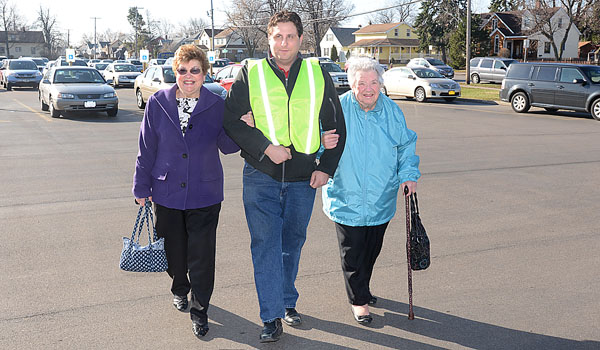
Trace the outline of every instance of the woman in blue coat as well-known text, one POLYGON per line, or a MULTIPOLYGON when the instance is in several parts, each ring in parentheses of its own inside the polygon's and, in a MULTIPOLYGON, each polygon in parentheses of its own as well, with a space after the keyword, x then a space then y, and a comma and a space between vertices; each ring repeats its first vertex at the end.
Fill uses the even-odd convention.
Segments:
MULTIPOLYGON (((374 265, 382 247, 384 234, 389 222, 395 214, 398 189, 408 187, 409 195, 416 191, 417 181, 420 176, 418 168, 420 158, 415 155, 416 133, 407 128, 403 114, 397 104, 380 92, 383 82, 383 70, 375 60, 365 57, 352 58, 347 62, 349 82, 352 88, 340 98, 346 124, 346 145, 335 174, 322 189, 324 213, 335 222, 346 289, 354 317, 361 324, 369 324, 372 320, 368 306, 376 303, 377 299, 371 293, 369 286, 374 265)), ((323 135, 326 149, 335 145, 335 135, 323 135)))
POLYGON ((176 83, 172 88, 158 91, 148 101, 140 129, 139 148, 133 181, 133 193, 138 203, 143 206, 147 199, 154 203, 157 235, 165 238, 165 247, 168 263, 168 273, 172 280, 171 290, 174 296, 173 303, 178 310, 183 312, 188 310, 188 295, 191 290, 191 305, 190 312, 194 334, 200 338, 208 332, 208 319, 207 312, 214 285, 216 231, 223 194, 223 171, 219 156, 219 150, 225 154, 237 152, 239 148, 225 133, 222 126, 225 101, 202 86, 209 66, 205 53, 194 45, 183 45, 176 51, 173 66, 176 76, 176 83))

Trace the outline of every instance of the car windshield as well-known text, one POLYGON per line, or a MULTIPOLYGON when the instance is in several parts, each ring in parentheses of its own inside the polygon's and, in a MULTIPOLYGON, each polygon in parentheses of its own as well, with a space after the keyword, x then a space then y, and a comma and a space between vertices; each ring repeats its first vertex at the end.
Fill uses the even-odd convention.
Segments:
POLYGON ((321 66, 328 72, 343 72, 343 71, 340 67, 340 66, 335 63, 325 62, 321 62, 321 66))
POLYGON ((430 59, 426 59, 431 65, 438 66, 445 65, 441 60, 437 59, 429 58, 430 59))
MULTIPOLYGON (((76 60, 73 62, 71 62, 71 67, 72 66, 81 66, 85 67, 88 65, 82 60, 76 60)), ((69 66, 70 64, 65 60, 60 60, 60 66, 69 66)))
POLYGON ((94 66, 97 70, 104 70, 108 65, 108 63, 95 63, 94 66))
POLYGON ((54 83, 64 83, 68 84, 87 83, 105 83, 105 81, 100 74, 96 70, 88 69, 60 69, 55 72, 54 79, 54 83))
POLYGON ((507 67, 511 66, 509 65, 515 62, 517 62, 517 60, 504 60, 502 61, 506 67, 507 67))
POLYGON ((166 59, 157 59, 156 62, 158 65, 161 65, 165 63, 166 59))
POLYGON ((39 58, 40 59, 36 58, 32 58, 34 59, 30 59, 36 63, 36 65, 41 66, 45 65, 45 63, 43 59, 39 58))
POLYGON ((413 70, 417 77, 426 79, 435 78, 444 78, 441 74, 433 70, 424 68, 415 68, 417 69, 413 69, 413 70))
POLYGON ((583 66, 585 67, 580 67, 588 78, 595 84, 600 84, 600 67, 590 66, 583 66))
POLYGON ((142 65, 142 62, 137 60, 131 60, 128 62, 134 65, 142 65))
POLYGON ((174 83, 176 82, 176 78, 173 69, 170 67, 165 67, 164 69, 163 67, 163 72, 164 82, 167 83, 174 83))
POLYGON ((208 74, 206 76, 205 74, 205 79, 204 83, 213 83, 214 81, 208 74))
POLYGON ((12 70, 38 70, 38 68, 36 64, 32 61, 28 60, 19 60, 15 61, 10 61, 9 65, 9 69, 12 70))
POLYGON ((135 72, 137 71, 136 67, 132 64, 118 64, 114 66, 114 70, 117 72, 135 72))

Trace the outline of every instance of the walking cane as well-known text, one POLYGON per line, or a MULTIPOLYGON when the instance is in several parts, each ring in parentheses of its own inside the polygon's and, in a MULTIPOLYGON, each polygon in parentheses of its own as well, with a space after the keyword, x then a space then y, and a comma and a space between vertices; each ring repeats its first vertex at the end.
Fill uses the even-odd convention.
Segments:
POLYGON ((406 215, 406 227, 407 237, 406 248, 407 254, 408 276, 408 282, 409 304, 409 309, 408 320, 414 320, 413 306, 412 297, 412 271, 411 267, 410 240, 410 227, 411 223, 410 221, 409 202, 409 198, 407 195, 409 191, 408 187, 406 185, 404 188, 405 201, 406 215))

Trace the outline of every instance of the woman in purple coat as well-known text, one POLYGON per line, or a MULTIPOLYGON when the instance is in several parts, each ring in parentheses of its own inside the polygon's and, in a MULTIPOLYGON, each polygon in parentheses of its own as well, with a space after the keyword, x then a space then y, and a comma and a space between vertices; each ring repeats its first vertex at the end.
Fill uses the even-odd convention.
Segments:
POLYGON ((144 205, 145 200, 151 200, 155 206, 157 235, 165 238, 165 247, 168 263, 168 273, 172 280, 171 290, 174 296, 173 303, 178 310, 184 312, 188 309, 188 295, 191 291, 190 312, 194 333, 198 338, 208 333, 208 319, 207 312, 214 285, 216 231, 223 194, 223 171, 219 156, 219 150, 225 154, 237 152, 239 148, 225 133, 222 126, 225 101, 202 86, 209 66, 206 54, 194 45, 183 45, 176 51, 173 66, 176 76, 176 83, 172 88, 158 91, 148 101, 140 129, 139 148, 133 181, 133 193, 139 205, 144 205))

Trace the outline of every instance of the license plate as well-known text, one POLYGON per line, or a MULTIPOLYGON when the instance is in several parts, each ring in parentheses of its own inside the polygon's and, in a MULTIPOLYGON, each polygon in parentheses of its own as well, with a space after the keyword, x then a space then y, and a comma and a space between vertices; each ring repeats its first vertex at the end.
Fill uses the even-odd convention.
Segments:
POLYGON ((97 107, 96 106, 96 102, 94 101, 85 101, 84 103, 84 107, 89 108, 97 107))
POLYGON ((455 95, 455 91, 449 91, 448 94, 451 95, 455 95))
POLYGON ((32 80, 30 79, 21 79, 21 82, 29 82, 32 80))

